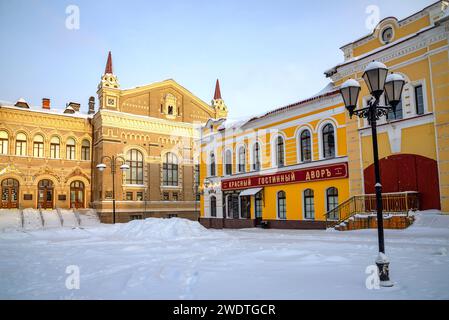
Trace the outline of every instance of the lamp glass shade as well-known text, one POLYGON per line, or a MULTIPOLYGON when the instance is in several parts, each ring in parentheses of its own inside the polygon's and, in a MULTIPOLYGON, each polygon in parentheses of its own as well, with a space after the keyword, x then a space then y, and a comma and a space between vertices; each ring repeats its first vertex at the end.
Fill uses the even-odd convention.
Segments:
POLYGON ((127 164, 122 164, 120 167, 120 169, 123 171, 131 169, 129 168, 131 167, 127 164))
POLYGON ((96 168, 101 172, 102 172, 106 169, 106 165, 103 163, 101 163, 97 165, 96 168))
POLYGON ((383 92, 386 79, 388 72, 388 68, 383 64, 377 61, 373 61, 367 66, 363 75, 363 78, 371 94, 377 99, 381 96, 383 92))
POLYGON ((401 75, 397 74, 390 74, 387 78, 385 84, 385 92, 387 100, 393 109, 394 113, 396 108, 396 107, 399 103, 401 100, 402 91, 405 84, 405 80, 404 79, 401 75))
POLYGON ((357 81, 353 79, 348 79, 340 88, 340 93, 343 99, 346 108, 352 116, 354 110, 356 109, 359 94, 361 89, 360 85, 357 81))

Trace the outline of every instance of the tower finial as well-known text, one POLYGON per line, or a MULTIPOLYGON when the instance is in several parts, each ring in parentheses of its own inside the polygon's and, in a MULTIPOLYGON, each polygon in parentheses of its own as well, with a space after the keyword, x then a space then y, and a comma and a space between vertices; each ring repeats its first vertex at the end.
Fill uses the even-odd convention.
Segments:
POLYGON ((217 78, 216 83, 214 96, 214 100, 217 100, 222 99, 221 94, 219 81, 217 78))
POLYGON ((111 51, 109 51, 108 57, 105 69, 105 74, 113 74, 112 58, 111 51))

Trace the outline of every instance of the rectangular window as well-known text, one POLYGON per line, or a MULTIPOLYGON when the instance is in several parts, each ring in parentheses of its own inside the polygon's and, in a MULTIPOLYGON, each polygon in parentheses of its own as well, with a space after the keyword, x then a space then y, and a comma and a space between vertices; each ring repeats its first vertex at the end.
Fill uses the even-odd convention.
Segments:
POLYGON ((142 220, 142 215, 130 215, 130 220, 142 220))
POLYGON ((21 141, 17 140, 16 143, 16 155, 21 156, 25 156, 26 154, 26 141, 21 141))
POLYGON ((67 145, 66 149, 66 153, 67 159, 72 160, 76 159, 75 158, 75 146, 73 145, 67 145))
POLYGON ((136 200, 139 201, 143 201, 143 192, 137 192, 136 195, 136 200))
POLYGON ((0 139, 0 154, 7 154, 8 152, 8 139, 0 139))
POLYGON ((126 192, 126 200, 128 201, 132 201, 133 199, 133 192, 126 192))
POLYGON ((245 219, 249 219, 251 217, 250 210, 250 197, 248 196, 242 196, 241 198, 240 196, 241 213, 241 217, 245 219))
POLYGON ((420 85, 415 87, 415 98, 416 114, 420 115, 424 114, 424 105, 423 90, 422 85, 420 85))
MULTIPOLYGON (((390 109, 387 115, 387 119, 391 121, 392 120, 398 120, 403 119, 403 110, 402 101, 400 101, 396 107, 396 111, 395 113, 391 110, 390 109)), ((389 104, 389 102, 385 95, 385 101, 388 106, 389 104)))
POLYGON ((90 147, 84 146, 82 146, 81 153, 82 160, 90 160, 90 147))
POLYGON ((43 157, 44 147, 44 146, 43 142, 34 142, 33 149, 33 153, 34 157, 43 157))
POLYGON ((60 145, 58 144, 50 144, 50 156, 51 158, 56 159, 60 157, 60 145))
POLYGON ((286 219, 286 199, 284 198, 279 198, 278 201, 278 211, 279 219, 286 219))
POLYGON ((255 195, 255 217, 258 218, 262 218, 262 197, 261 192, 260 192, 255 195))

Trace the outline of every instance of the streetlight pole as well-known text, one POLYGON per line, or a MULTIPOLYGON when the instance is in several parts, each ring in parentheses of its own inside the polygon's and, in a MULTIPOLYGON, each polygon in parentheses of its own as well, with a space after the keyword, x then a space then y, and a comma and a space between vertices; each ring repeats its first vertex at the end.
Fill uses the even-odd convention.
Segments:
POLYGON ((116 169, 117 165, 121 164, 120 166, 120 170, 124 171, 129 169, 129 165, 126 164, 126 159, 121 156, 117 156, 113 155, 111 156, 103 156, 101 159, 100 163, 96 166, 99 171, 102 172, 106 169, 106 162, 109 162, 111 169, 112 181, 113 203, 113 208, 112 219, 114 225, 116 222, 116 202, 115 181, 115 177, 116 169))
POLYGON ((390 110, 396 113, 396 108, 400 101, 403 87, 405 83, 403 77, 397 74, 392 74, 388 75, 388 68, 382 63, 374 61, 367 66, 363 75, 363 78, 373 98, 368 102, 368 106, 364 108, 356 110, 358 98, 361 88, 359 83, 355 80, 349 79, 341 86, 340 91, 346 107, 351 117, 355 115, 361 118, 367 119, 372 131, 372 137, 375 178, 375 186, 377 217, 378 241, 379 254, 376 262, 379 272, 380 285, 386 287, 390 287, 394 285, 389 278, 389 260, 385 253, 383 218, 382 190, 378 152, 377 129, 377 120, 384 116, 387 116, 390 110), (384 93, 390 106, 381 106, 379 102, 380 96, 384 93))

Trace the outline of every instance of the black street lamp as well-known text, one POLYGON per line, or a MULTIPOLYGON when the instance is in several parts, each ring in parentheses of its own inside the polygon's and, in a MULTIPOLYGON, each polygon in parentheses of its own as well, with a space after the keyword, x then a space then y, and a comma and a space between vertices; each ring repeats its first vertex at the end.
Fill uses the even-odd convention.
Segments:
POLYGON ((396 107, 401 100, 402 89, 405 83, 404 78, 398 74, 391 74, 387 76, 388 72, 388 68, 383 64, 379 62, 373 61, 366 67, 363 78, 373 98, 368 103, 368 107, 356 110, 357 102, 361 87, 359 83, 353 79, 349 79, 341 86, 340 92, 351 118, 354 114, 360 118, 366 118, 371 127, 372 133, 373 151, 375 175, 375 184, 377 215, 379 253, 376 263, 379 270, 380 285, 386 287, 390 287, 394 285, 389 278, 389 261, 385 253, 384 241, 382 191, 378 153, 377 130, 377 121, 383 116, 387 116, 389 111, 396 112, 396 107), (390 106, 380 106, 379 99, 384 92, 390 106))
POLYGON ((130 168, 128 164, 126 164, 126 159, 121 156, 116 156, 112 155, 114 156, 103 156, 101 159, 101 163, 96 166, 97 169, 101 172, 103 172, 106 168, 105 160, 109 162, 111 167, 112 180, 113 194, 113 224, 117 223, 116 222, 116 201, 115 182, 115 178, 116 168, 120 163, 120 170, 124 171, 129 169, 130 168))

